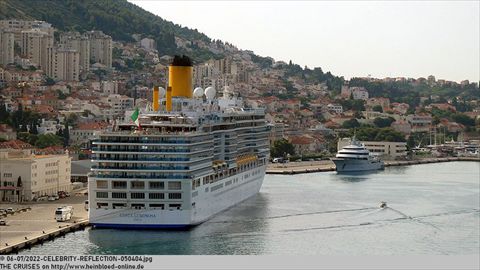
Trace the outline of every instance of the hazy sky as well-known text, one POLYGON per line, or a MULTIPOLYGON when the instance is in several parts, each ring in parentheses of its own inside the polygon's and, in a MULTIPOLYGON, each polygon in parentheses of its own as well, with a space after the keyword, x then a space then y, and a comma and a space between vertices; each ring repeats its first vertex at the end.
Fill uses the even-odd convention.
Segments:
POLYGON ((317 66, 336 75, 350 77, 371 75, 378 78, 403 76, 416 78, 433 75, 437 78, 458 81, 463 80, 480 81, 480 1, 397 1, 393 2, 381 1, 206 1, 140 1, 128 0, 133 3, 165 19, 184 26, 197 29, 211 38, 226 41, 235 45, 240 49, 251 50, 262 56, 270 56, 277 60, 287 61, 291 59, 295 63, 312 68, 317 66))

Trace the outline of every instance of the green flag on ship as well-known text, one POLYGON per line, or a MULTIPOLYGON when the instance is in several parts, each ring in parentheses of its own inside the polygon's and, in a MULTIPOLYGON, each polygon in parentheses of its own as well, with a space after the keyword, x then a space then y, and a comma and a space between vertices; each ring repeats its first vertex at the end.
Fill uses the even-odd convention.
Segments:
POLYGON ((131 116, 132 121, 133 120, 137 127, 140 127, 139 118, 139 110, 137 107, 131 116))

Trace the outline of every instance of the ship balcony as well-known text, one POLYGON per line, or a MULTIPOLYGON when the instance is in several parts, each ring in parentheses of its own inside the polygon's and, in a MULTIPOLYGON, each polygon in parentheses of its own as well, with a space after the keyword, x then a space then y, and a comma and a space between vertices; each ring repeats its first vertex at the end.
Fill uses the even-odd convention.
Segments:
POLYGON ((124 142, 120 142, 100 141, 92 141, 93 146, 94 145, 117 145, 121 146, 122 145, 133 146, 135 145, 140 146, 148 144, 148 145, 161 146, 192 146, 206 144, 214 142, 211 140, 202 141, 196 142, 181 140, 177 141, 162 142, 148 141, 124 142))
POLYGON ((135 150, 129 149, 116 150, 112 149, 104 150, 100 150, 96 147, 91 148, 93 154, 153 154, 151 155, 158 154, 179 154, 177 153, 184 154, 197 154, 207 152, 212 150, 209 148, 196 151, 192 151, 189 149, 164 149, 160 150, 140 149, 135 150))
POLYGON ((212 159, 210 157, 196 158, 141 158, 106 158, 98 157, 91 160, 93 162, 103 162, 124 163, 150 163, 167 162, 176 164, 191 163, 199 162, 212 159))
POLYGON ((160 179, 165 180, 192 179, 192 176, 188 175, 166 175, 154 176, 134 175, 100 175, 93 173, 88 177, 94 181, 94 178, 108 180, 124 179, 139 180, 137 179, 153 180, 160 179))
POLYGON ((211 164, 197 164, 199 165, 185 166, 156 166, 142 167, 134 166, 130 167, 112 166, 102 166, 94 165, 91 167, 93 171, 106 171, 129 172, 140 172, 157 171, 180 172, 189 172, 204 168, 207 166, 211 166, 211 164))

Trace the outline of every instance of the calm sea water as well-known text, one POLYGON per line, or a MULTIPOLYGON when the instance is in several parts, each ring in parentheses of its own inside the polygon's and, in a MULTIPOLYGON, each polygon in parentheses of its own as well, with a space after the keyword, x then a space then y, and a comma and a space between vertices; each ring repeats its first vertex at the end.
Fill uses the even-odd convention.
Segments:
POLYGON ((360 255, 407 255, 411 254, 430 255, 443 255, 447 254, 468 255, 477 254, 480 250, 480 162, 451 162, 400 167, 390 167, 378 172, 346 175, 333 172, 285 176, 267 175, 260 193, 254 197, 235 207, 188 231, 144 231, 93 229, 77 232, 22 252, 20 254, 154 254, 158 255, 171 254, 206 255, 218 254, 231 255, 277 254, 360 255), (389 207, 383 210, 379 207, 381 201, 386 201, 389 207))

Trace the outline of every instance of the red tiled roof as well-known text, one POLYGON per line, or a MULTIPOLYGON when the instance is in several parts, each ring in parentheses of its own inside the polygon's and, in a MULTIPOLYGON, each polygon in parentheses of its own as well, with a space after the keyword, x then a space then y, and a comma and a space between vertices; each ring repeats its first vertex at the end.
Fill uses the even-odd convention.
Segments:
POLYGON ((78 124, 77 128, 75 129, 80 130, 101 130, 106 128, 109 124, 110 123, 104 122, 88 122, 86 123, 82 123, 78 124))
POLYGON ((9 140, 11 141, 1 142, 0 143, 0 149, 32 149, 35 148, 31 145, 27 143, 20 140, 9 140))

